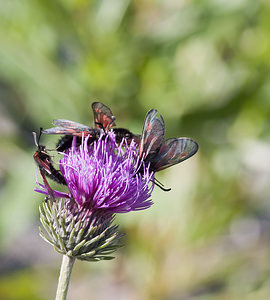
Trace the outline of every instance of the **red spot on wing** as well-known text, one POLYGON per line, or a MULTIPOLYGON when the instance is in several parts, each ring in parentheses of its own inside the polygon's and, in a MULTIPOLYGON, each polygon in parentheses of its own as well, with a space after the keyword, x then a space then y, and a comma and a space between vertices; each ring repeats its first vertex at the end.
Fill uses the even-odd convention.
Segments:
POLYGON ((148 123, 146 129, 147 133, 148 132, 152 129, 152 123, 148 123))

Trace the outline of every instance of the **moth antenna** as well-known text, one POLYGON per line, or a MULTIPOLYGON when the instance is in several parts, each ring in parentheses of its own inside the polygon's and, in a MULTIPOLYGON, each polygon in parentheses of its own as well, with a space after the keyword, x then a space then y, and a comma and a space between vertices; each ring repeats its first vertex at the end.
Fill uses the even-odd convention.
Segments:
POLYGON ((40 139, 43 129, 42 127, 39 127, 39 132, 38 139, 37 143, 38 141, 38 145, 39 145, 40 139))
POLYGON ((154 181, 158 182, 158 184, 161 184, 159 185, 164 186, 164 184, 160 182, 157 178, 154 178, 154 181))
POLYGON ((40 139, 43 129, 44 128, 40 127, 39 135, 37 136, 36 132, 32 132, 32 133, 34 137, 34 142, 37 147, 39 147, 40 143, 40 139))
POLYGON ((38 139, 38 146, 40 141, 40 140, 43 129, 41 126, 40 129, 38 139))
POLYGON ((36 132, 32 132, 34 140, 35 145, 38 147, 39 147, 37 140, 37 136, 36 132))
POLYGON ((167 188, 169 189, 164 188, 164 185, 158 181, 157 182, 155 178, 154 180, 151 180, 154 184, 164 191, 167 191, 165 192, 171 191, 171 188, 167 188))
POLYGON ((117 117, 113 116, 110 118, 112 119, 108 126, 108 129, 112 123, 117 119, 115 118, 117 117))

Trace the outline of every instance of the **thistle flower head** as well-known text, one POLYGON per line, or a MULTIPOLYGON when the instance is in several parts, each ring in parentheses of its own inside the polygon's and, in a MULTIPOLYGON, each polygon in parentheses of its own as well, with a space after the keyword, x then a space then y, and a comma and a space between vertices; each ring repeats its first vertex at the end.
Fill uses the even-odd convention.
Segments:
POLYGON ((78 258, 83 259, 86 252, 91 253, 90 258, 87 255, 87 260, 93 259, 92 253, 97 253, 92 249, 82 249, 78 255, 77 242, 73 245, 69 242, 70 238, 80 231, 79 225, 84 224, 85 232, 90 232, 96 227, 95 234, 87 237, 82 235, 78 241, 82 239, 81 243, 92 247, 91 238, 98 236, 105 230, 107 235, 104 232, 102 245, 111 239, 115 243, 120 235, 115 232, 117 227, 107 230, 111 225, 114 213, 123 213, 149 208, 152 204, 150 198, 153 188, 152 182, 154 174, 149 172, 149 168, 144 166, 144 164, 138 157, 135 141, 128 146, 124 139, 121 144, 117 146, 114 133, 111 132, 106 135, 101 136, 95 143, 88 145, 88 138, 83 138, 80 146, 76 148, 76 142, 75 137, 72 147, 64 153, 62 158, 59 162, 60 173, 64 176, 68 189, 68 193, 65 193, 53 190, 49 192, 43 185, 39 184, 42 188, 35 191, 45 194, 50 198, 53 194, 54 199, 50 199, 51 202, 62 202, 61 207, 56 205, 54 217, 48 208, 46 211, 44 204, 41 213, 43 226, 51 237, 46 239, 56 247, 59 252, 73 254, 75 247, 78 258), (71 231, 65 228, 70 222, 78 224, 78 231, 69 226, 71 231), (61 197, 61 201, 56 199, 61 197))
MULTIPOLYGON (((61 193, 62 197, 73 199, 80 209, 86 208, 91 212, 101 211, 105 213, 113 214, 145 209, 151 206, 152 202, 150 198, 153 187, 153 184, 149 185, 154 175, 143 165, 144 174, 136 173, 143 163, 138 158, 134 141, 128 146, 123 147, 124 139, 119 146, 116 146, 114 133, 110 132, 106 137, 102 136, 97 141, 88 146, 88 138, 84 138, 80 147, 76 148, 76 143, 65 153, 59 163, 60 170, 64 177, 69 190, 68 194, 61 193)), ((58 193, 54 190, 56 197, 58 193)), ((45 193, 44 191, 36 190, 45 193)))

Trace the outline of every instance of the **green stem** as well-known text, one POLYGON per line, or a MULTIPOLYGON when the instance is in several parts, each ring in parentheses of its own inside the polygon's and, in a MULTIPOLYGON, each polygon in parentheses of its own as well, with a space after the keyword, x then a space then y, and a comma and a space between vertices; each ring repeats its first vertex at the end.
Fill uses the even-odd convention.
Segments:
POLYGON ((75 258, 65 255, 63 255, 63 258, 60 273, 58 283, 57 291, 55 300, 66 300, 67 293, 70 279, 71 274, 72 270, 75 260, 75 258))

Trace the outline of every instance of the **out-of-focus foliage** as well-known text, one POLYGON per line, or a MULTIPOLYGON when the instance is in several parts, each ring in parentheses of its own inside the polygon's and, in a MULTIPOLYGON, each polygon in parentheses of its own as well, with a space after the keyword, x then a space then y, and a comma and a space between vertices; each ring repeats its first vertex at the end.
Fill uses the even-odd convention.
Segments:
MULTIPOLYGON (((60 257, 38 237, 38 205, 41 199, 33 190, 35 183, 35 167, 32 156, 35 149, 31 131, 38 131, 40 126, 49 128, 53 118, 64 118, 87 124, 92 124, 91 102, 98 100, 109 106, 116 116, 118 126, 129 128, 136 133, 140 133, 145 113, 151 108, 156 108, 165 117, 167 136, 190 136, 200 143, 199 153, 191 159, 156 176, 167 186, 173 187, 169 194, 156 189, 153 195, 155 205, 147 211, 118 216, 117 221, 126 235, 124 248, 117 253, 115 261, 90 264, 77 262, 74 269, 68 299, 166 299, 197 300, 228 299, 264 300, 270 297, 270 184, 270 148, 269 139, 270 85, 269 81, 270 49, 270 3, 265 0, 166 0, 160 1, 140 0, 136 1, 120 0, 100 1, 78 0, 2 0, 0 4, 0 204, 0 300, 31 299, 52 299, 56 287, 60 257)), ((42 141, 52 148, 56 138, 43 136, 42 141)))

